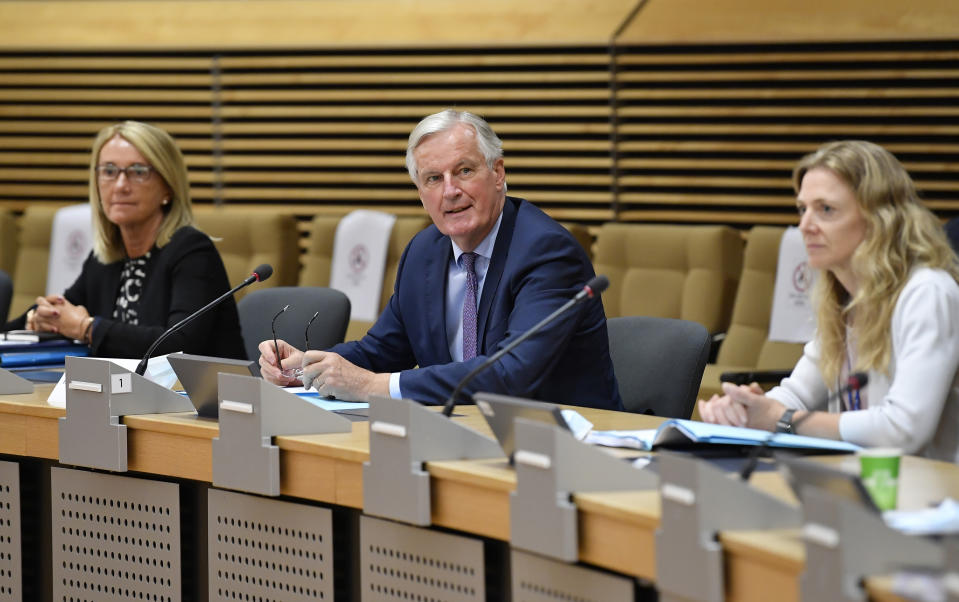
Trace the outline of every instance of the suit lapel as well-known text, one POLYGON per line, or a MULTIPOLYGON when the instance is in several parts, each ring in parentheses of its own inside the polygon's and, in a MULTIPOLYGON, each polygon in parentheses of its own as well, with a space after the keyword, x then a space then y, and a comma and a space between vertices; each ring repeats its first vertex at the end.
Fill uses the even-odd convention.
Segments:
POLYGON ((448 265, 451 259, 452 249, 450 240, 448 236, 439 235, 432 244, 431 251, 428 255, 425 267, 424 281, 425 287, 425 314, 428 321, 429 340, 434 342, 437 348, 436 352, 441 358, 445 358, 445 363, 452 362, 448 346, 446 330, 446 297, 448 265))
POLYGON ((503 216, 494 246, 491 261, 484 280, 482 296, 478 310, 477 323, 479 354, 486 354, 486 336, 487 324, 492 305, 503 274, 516 223, 519 201, 507 196, 503 210, 503 216))

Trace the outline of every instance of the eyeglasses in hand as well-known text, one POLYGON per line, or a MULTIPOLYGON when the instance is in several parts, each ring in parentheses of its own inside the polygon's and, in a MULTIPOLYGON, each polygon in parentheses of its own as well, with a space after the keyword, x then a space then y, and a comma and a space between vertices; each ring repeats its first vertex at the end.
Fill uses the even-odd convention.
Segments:
MULTIPOLYGON (((285 377, 298 379, 302 377, 304 371, 303 367, 295 368, 282 369, 280 362, 280 355, 278 345, 278 339, 275 328, 276 321, 278 317, 292 307, 286 304, 274 317, 271 325, 274 341, 274 345, 277 361, 277 367, 280 368, 281 375, 285 377)), ((319 311, 316 311, 307 323, 304 334, 305 344, 304 352, 310 350, 309 333, 310 327, 319 314, 319 311)))

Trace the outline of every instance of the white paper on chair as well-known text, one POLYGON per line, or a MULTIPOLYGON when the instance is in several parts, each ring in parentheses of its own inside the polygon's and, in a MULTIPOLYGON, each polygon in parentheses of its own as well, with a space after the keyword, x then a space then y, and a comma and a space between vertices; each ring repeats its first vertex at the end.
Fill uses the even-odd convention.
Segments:
MULTIPOLYGON (((144 376, 149 380, 169 389, 176 383, 177 378, 168 360, 166 355, 150 358, 144 376)), ((66 408, 66 373, 64 373, 48 397, 47 403, 52 406, 66 408)), ((98 360, 108 361, 134 372, 141 360, 125 358, 90 358, 98 360)))
POLYGON ((808 266, 808 258, 800 231, 795 227, 789 227, 784 234, 780 246, 770 323, 769 340, 804 344, 813 338, 815 324, 810 295, 815 278, 815 272, 808 266))
POLYGON ((74 282, 81 272, 83 263, 92 249, 91 220, 90 204, 84 204, 65 207, 57 211, 54 216, 51 233, 50 254, 48 264, 46 294, 61 294, 74 282))
POLYGON ((343 217, 338 224, 335 236, 331 269, 330 287, 341 291, 349 297, 351 305, 351 319, 358 320, 374 321, 378 316, 390 236, 396 217, 391 214, 367 210, 356 210, 343 217))

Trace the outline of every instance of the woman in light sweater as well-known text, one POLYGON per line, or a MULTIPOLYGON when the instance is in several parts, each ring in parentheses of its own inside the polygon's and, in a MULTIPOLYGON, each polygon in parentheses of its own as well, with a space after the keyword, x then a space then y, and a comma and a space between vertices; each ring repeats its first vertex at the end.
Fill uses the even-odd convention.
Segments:
POLYGON ((885 149, 865 141, 840 141, 827 144, 801 160, 793 175, 802 234, 811 266, 821 271, 814 294, 818 330, 789 377, 765 395, 757 385, 723 385, 724 394, 698 403, 704 421, 844 440, 861 445, 899 447, 906 453, 959 462, 959 268, 939 221, 921 204, 912 181, 899 161, 885 149), (868 370, 868 386, 838 394, 850 374, 868 370))

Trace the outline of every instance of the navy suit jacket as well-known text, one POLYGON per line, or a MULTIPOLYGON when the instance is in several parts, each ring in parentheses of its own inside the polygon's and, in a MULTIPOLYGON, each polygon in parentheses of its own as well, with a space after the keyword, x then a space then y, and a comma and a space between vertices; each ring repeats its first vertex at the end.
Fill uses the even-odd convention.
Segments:
MULTIPOLYGON (((408 245, 399 264, 394 293, 378 321, 361 340, 341 344, 330 349, 357 365, 378 373, 401 371, 400 386, 403 396, 425 403, 443 403, 464 376, 515 337, 519 336, 578 293, 595 272, 581 245, 558 223, 525 200, 507 197, 478 308, 478 357, 464 362, 454 362, 449 354, 445 319, 447 272, 452 254, 451 240, 433 225, 416 235, 408 245)), ((610 358, 605 314, 600 298, 583 302, 523 343, 473 380, 466 392, 486 391, 567 404, 618 410, 623 409, 610 358)))

